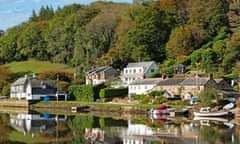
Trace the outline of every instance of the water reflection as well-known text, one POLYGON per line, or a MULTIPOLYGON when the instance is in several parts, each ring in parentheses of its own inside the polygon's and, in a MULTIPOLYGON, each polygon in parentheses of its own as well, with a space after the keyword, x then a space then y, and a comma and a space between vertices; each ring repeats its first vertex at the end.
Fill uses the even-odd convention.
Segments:
MULTIPOLYGON (((41 142, 54 143, 65 143, 98 144, 102 143, 107 144, 153 144, 157 143, 178 144, 216 144, 214 143, 223 144, 227 143, 232 144, 239 143, 238 125, 231 122, 227 119, 217 118, 218 119, 206 118, 190 119, 183 117, 167 118, 169 117, 160 117, 152 119, 147 117, 139 119, 116 119, 108 117, 98 117, 86 114, 72 115, 58 115, 43 113, 31 113, 27 114, 9 114, 9 124, 13 129, 7 132, 10 137, 3 139, 0 138, 0 143, 37 143, 41 142)), ((3 115, 6 120, 6 114, 1 114, 1 118, 0 121, 3 121, 3 115)), ((4 124, 0 124, 0 126, 4 124)))
POLYGON ((10 114, 10 123, 12 127, 18 131, 23 133, 24 135, 29 134, 31 134, 32 137, 34 137, 38 134, 43 133, 51 133, 55 132, 57 126, 62 124, 66 122, 67 118, 67 116, 61 115, 51 115, 46 113, 44 114, 10 114))

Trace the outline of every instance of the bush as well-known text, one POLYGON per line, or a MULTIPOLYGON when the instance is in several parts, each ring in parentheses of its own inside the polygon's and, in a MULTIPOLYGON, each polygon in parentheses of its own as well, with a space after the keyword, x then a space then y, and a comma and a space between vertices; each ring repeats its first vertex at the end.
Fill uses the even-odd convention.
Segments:
POLYGON ((73 85, 68 88, 68 89, 70 97, 70 98, 81 101, 94 101, 99 98, 99 92, 102 86, 103 85, 98 85, 94 86, 90 85, 73 85))
POLYGON ((161 96, 167 91, 163 90, 159 90, 161 91, 151 91, 149 94, 149 95, 154 97, 157 96, 161 96))
POLYGON ((157 98, 156 96, 153 102, 153 104, 160 104, 165 103, 169 100, 166 98, 161 96, 157 96, 157 98))
POLYGON ((132 96, 133 100, 145 100, 143 99, 147 96, 143 94, 136 94, 132 96))
POLYGON ((49 80, 55 80, 59 79, 57 80, 62 81, 71 82, 73 79, 74 74, 71 72, 62 71, 58 70, 59 71, 46 71, 39 73, 38 77, 40 78, 38 79, 49 80))
POLYGON ((108 98, 112 98, 117 97, 124 96, 128 94, 128 88, 124 87, 122 88, 109 88, 101 89, 99 94, 101 99, 108 98))

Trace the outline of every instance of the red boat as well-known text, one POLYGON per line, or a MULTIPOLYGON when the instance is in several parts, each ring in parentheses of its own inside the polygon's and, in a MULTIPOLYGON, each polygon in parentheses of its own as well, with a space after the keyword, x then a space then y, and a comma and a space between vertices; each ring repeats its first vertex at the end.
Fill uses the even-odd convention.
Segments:
POLYGON ((172 112, 175 112, 176 109, 174 108, 170 108, 166 105, 163 105, 159 106, 160 107, 150 109, 149 114, 153 114, 156 115, 156 114, 161 115, 169 115, 171 111, 172 112))

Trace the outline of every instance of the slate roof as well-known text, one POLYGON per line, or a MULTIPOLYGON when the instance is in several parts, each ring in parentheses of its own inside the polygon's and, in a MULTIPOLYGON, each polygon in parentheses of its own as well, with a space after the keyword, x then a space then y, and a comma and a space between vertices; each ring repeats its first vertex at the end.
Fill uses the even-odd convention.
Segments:
POLYGON ((31 80, 31 84, 32 88, 42 88, 42 85, 46 85, 46 89, 52 88, 56 88, 54 82, 52 81, 47 81, 35 80, 31 80))
POLYGON ((96 73, 108 71, 109 70, 113 68, 111 67, 100 67, 96 68, 87 72, 87 74, 91 74, 96 73))
POLYGON ((24 85, 26 83, 27 79, 24 77, 22 78, 20 78, 13 83, 11 84, 14 85, 24 85))
POLYGON ((181 85, 197 85, 195 84, 200 85, 205 85, 209 80, 209 78, 187 78, 181 82, 181 85))
POLYGON ((158 84, 158 86, 162 86, 173 85, 180 85, 180 83, 185 79, 183 78, 169 78, 171 79, 167 79, 161 80, 158 84))
POLYGON ((144 72, 150 68, 152 64, 156 63, 154 61, 150 61, 148 62, 142 62, 132 63, 128 63, 127 68, 134 67, 143 67, 144 68, 144 72))
POLYGON ((148 85, 157 84, 163 79, 161 78, 149 78, 145 79, 138 79, 133 81, 130 85, 148 85))

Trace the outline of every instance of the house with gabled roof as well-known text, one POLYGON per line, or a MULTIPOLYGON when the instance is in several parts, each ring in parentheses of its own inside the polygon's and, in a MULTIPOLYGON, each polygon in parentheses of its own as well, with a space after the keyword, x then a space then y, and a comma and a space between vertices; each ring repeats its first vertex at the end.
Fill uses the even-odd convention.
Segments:
POLYGON ((153 61, 149 61, 145 62, 139 62, 129 63, 123 70, 123 72, 121 76, 121 79, 123 83, 123 85, 127 86, 133 82, 134 80, 147 78, 148 77, 155 72, 160 70, 159 66, 153 61))
POLYGON ((157 85, 154 89, 153 87, 153 90, 158 90, 156 91, 165 90, 169 95, 170 93, 171 97, 175 96, 176 95, 180 95, 181 93, 181 87, 180 85, 183 80, 184 82, 184 78, 163 78, 157 85))
POLYGON ((193 78, 187 78, 183 80, 180 84, 181 88, 181 95, 183 98, 184 99, 189 99, 192 98, 188 96, 196 96, 202 91, 207 88, 215 88, 217 89, 218 87, 216 82, 213 78, 211 74, 210 74, 208 78, 202 78, 197 75, 193 78))
POLYGON ((155 87, 156 87, 158 83, 163 79, 161 78, 148 78, 144 79, 138 79, 134 81, 130 84, 129 83, 128 89, 128 93, 129 95, 138 94, 146 94, 150 91, 155 87))
POLYGON ((56 87, 54 81, 46 80, 39 80, 34 74, 33 77, 28 77, 26 74, 25 77, 21 78, 20 78, 17 80, 12 84, 11 83, 10 94, 10 98, 24 99, 29 100, 40 100, 46 98, 51 99, 51 98, 55 99, 59 99, 63 97, 66 101, 67 97, 67 94, 56 87))
POLYGON ((86 85, 96 85, 104 82, 111 78, 116 77, 120 74, 113 68, 111 67, 98 67, 96 68, 95 68, 91 70, 86 73, 86 85))

